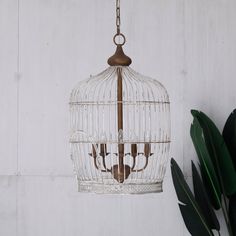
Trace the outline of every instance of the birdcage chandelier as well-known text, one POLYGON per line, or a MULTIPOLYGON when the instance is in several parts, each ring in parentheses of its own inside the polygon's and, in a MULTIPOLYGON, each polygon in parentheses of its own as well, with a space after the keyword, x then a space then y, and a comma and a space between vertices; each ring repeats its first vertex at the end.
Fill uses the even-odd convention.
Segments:
POLYGON ((108 59, 109 68, 99 74, 78 83, 71 93, 70 102, 71 123, 70 134, 71 157, 78 182, 78 191, 83 192, 108 193, 139 193, 162 192, 162 184, 168 159, 170 144, 170 104, 168 95, 166 90, 162 84, 156 80, 142 75, 136 72, 130 67, 131 59, 124 54, 122 46, 125 44, 126 40, 120 29, 120 0, 116 0, 116 27, 117 31, 113 39, 116 46, 116 51, 114 55, 108 59))

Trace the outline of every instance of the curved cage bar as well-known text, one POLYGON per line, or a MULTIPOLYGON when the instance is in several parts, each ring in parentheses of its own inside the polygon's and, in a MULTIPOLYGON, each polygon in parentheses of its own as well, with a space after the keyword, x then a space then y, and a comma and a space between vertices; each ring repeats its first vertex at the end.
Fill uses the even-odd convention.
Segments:
POLYGON ((73 90, 70 97, 71 129, 70 141, 71 147, 71 157, 73 162, 79 185, 79 191, 103 193, 139 193, 158 192, 162 191, 162 183, 166 168, 168 158, 170 143, 170 107, 169 98, 166 90, 161 83, 153 79, 139 74, 127 66, 112 66, 101 73, 79 83, 73 90))

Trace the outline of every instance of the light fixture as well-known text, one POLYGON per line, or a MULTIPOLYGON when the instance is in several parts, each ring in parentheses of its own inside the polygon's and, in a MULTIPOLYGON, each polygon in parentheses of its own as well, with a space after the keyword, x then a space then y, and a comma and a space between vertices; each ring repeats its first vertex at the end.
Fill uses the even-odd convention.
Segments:
POLYGON ((165 174, 166 166, 168 159, 170 143, 170 107, 169 98, 166 89, 158 81, 142 75, 130 68, 131 59, 124 54, 122 47, 126 41, 125 37, 120 31, 120 1, 116 0, 116 20, 117 32, 113 39, 116 46, 116 51, 114 55, 107 60, 110 66, 106 70, 79 83, 72 91, 70 99, 71 127, 70 141, 71 147, 71 156, 78 181, 78 190, 84 192, 109 193, 138 193, 161 192, 163 179, 165 174))

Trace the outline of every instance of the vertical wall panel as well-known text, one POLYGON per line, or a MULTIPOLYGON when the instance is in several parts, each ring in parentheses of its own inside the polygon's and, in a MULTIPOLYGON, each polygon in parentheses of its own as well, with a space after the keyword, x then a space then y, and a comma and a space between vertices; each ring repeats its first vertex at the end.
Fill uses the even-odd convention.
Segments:
POLYGON ((22 174, 41 174, 45 175, 50 174, 71 174, 71 165, 69 157, 68 130, 68 101, 70 89, 70 78, 77 75, 76 70, 76 59, 72 45, 78 36, 69 30, 75 26, 70 24, 73 22, 75 13, 73 9, 78 6, 75 1, 32 1, 22 0, 20 7, 20 21, 21 37, 20 41, 21 61, 21 68, 22 77, 20 91, 20 118, 19 122, 20 126, 19 165, 20 170, 22 174))
POLYGON ((235 83, 235 79, 236 69, 235 65, 236 57, 236 29, 234 25, 236 18, 235 12, 236 8, 236 2, 231 0, 225 1, 212 1, 185 1, 185 13, 186 33, 185 37, 186 51, 186 68, 187 74, 184 83, 184 134, 184 144, 185 172, 191 175, 190 160, 195 158, 195 152, 189 134, 189 130, 192 119, 190 112, 191 108, 202 110, 212 118, 218 127, 222 130, 227 117, 236 106, 235 83))
POLYGON ((170 235, 183 235, 183 223, 176 199, 175 190, 174 190, 171 177, 166 177, 164 184, 164 192, 160 194, 154 194, 138 196, 122 196, 121 215, 121 236, 130 235, 145 235, 150 236, 161 235, 165 236, 170 235))
POLYGON ((106 8, 109 1, 104 1, 104 5, 99 4, 99 1, 92 1, 88 4, 83 1, 69 1, 59 0, 42 1, 38 0, 32 1, 22 0, 20 7, 20 22, 21 36, 20 40, 21 62, 21 68, 22 77, 20 91, 20 118, 19 122, 20 126, 19 138, 20 142, 19 149, 19 167, 22 174, 41 174, 45 175, 50 174, 72 174, 72 166, 69 157, 69 118, 69 108, 68 104, 69 100, 70 92, 77 82, 90 76, 90 73, 97 73, 101 70, 106 68, 107 53, 104 41, 112 41, 112 34, 105 30, 105 19, 106 8))
MULTIPOLYGON (((191 176, 191 159, 196 160, 196 156, 189 133, 190 126, 192 119, 190 113, 190 109, 202 110, 212 118, 221 131, 226 120, 231 111, 236 107, 235 80, 236 69, 235 65, 236 57, 236 47, 235 43, 236 37, 236 28, 234 27, 236 19, 235 11, 236 9, 236 2, 231 0, 225 1, 212 1, 185 1, 185 36, 186 58, 186 75, 184 83, 184 128, 183 132, 184 152, 184 171, 186 175, 191 176)), ((228 235, 224 223, 221 216, 222 228, 221 235, 228 235)))
MULTIPOLYGON (((123 11, 124 18, 122 27, 125 34, 127 31, 127 51, 133 59, 132 67, 139 72, 154 78, 163 83, 169 93, 171 104, 171 126, 172 132, 171 141, 171 156, 175 158, 181 166, 182 165, 183 155, 182 131, 183 127, 182 119, 183 103, 184 53, 183 41, 184 37, 184 21, 183 0, 164 0, 158 1, 154 0, 144 1, 140 1, 132 0, 131 4, 127 4, 131 1, 123 1, 124 13, 123 11)), ((170 176, 169 167, 166 175, 170 176)))
POLYGON ((17 164, 17 105, 17 85, 18 81, 17 76, 17 57, 18 15, 18 7, 17 0, 1 0, 0 3, 0 70, 0 174, 12 174, 16 172, 17 164))
POLYGON ((63 178, 59 177, 55 178, 45 177, 26 177, 21 178, 19 192, 19 204, 20 208, 19 213, 19 236, 29 236, 33 235, 40 236, 42 235, 47 236, 55 235, 60 236, 69 235, 73 236, 80 235, 119 235, 119 231, 116 227, 120 222, 119 196, 109 196, 90 194, 78 194, 75 190, 76 182, 71 177, 67 178, 63 178))
POLYGON ((16 195, 17 181, 16 177, 12 176, 0 176, 0 235, 9 236, 17 236, 17 212, 16 203, 17 205, 16 195))
POLYGON ((68 235, 73 236, 81 235, 86 236, 94 235, 105 236, 112 235, 116 236, 135 235, 145 235, 150 236, 157 235, 174 235, 179 236, 183 235, 183 228, 182 221, 175 197, 171 179, 169 177, 164 185, 165 191, 163 194, 158 194, 136 195, 131 196, 127 195, 103 195, 76 193, 74 187, 75 181, 71 178, 64 178, 58 177, 54 178, 46 177, 21 177, 19 183, 18 201, 19 203, 19 218, 18 222, 19 236, 29 236, 33 235, 38 236, 42 235, 47 236, 55 235, 60 236, 68 235))

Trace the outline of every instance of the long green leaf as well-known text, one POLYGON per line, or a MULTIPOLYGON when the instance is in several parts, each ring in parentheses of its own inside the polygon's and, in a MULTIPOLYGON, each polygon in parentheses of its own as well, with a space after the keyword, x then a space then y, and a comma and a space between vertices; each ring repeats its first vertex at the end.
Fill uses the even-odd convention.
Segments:
POLYGON ((228 150, 223 138, 220 133, 216 126, 209 117, 202 112, 199 112, 195 110, 191 110, 192 114, 199 122, 203 130, 204 136, 205 141, 212 161, 214 165, 215 170, 217 174, 218 179, 221 185, 222 189, 224 189, 228 197, 229 196, 233 194, 236 193, 236 174, 231 157, 228 150))
MULTIPOLYGON (((236 169, 236 108, 230 115, 227 120, 224 127, 223 132, 222 134, 226 144, 231 156, 232 161, 234 165, 235 171, 236 169)), ((233 235, 235 235, 236 236, 236 194, 233 195, 229 197, 229 216, 233 233, 233 235)))
POLYGON ((235 236, 236 236, 236 194, 235 194, 232 196, 231 197, 229 201, 229 215, 232 228, 233 234, 235 236))
POLYGON ((196 167, 192 161, 192 170, 193 180, 194 192, 195 198, 198 204, 202 210, 203 214, 205 218, 208 223, 209 227, 218 231, 220 230, 220 225, 217 218, 215 213, 212 207, 208 196, 205 188, 203 184, 200 176, 198 172, 196 167))
POLYGON ((213 234, 211 230, 207 224, 207 222, 204 217, 200 208, 195 200, 193 195, 184 178, 183 174, 178 165, 172 157, 171 162, 171 169, 172 177, 174 185, 178 199, 180 202, 179 204, 180 210, 186 226, 191 235, 196 236, 213 236, 213 234))
POLYGON ((231 155, 232 160, 234 164, 235 169, 236 171, 236 108, 230 115, 227 120, 224 127, 223 132, 223 137, 226 144, 231 155))
POLYGON ((203 135, 203 131, 197 119, 194 118, 190 131, 191 136, 197 155, 200 162, 201 172, 206 189, 210 197, 211 202, 215 209, 217 209, 221 208, 221 191, 219 181, 218 181, 216 173, 205 143, 203 135))

